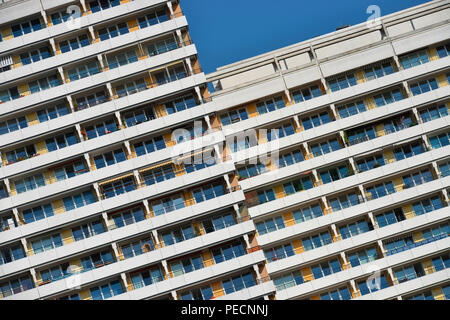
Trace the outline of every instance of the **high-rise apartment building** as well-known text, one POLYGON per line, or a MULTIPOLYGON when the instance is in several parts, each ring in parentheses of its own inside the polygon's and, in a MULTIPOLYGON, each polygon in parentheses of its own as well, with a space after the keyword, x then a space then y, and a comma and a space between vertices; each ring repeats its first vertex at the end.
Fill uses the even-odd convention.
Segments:
POLYGON ((208 76, 203 73, 179 1, 141 0, 11 0, 0 5, 0 295, 1 299, 204 299, 450 299, 450 211, 449 206, 450 176, 450 0, 437 0, 223 67, 208 76))

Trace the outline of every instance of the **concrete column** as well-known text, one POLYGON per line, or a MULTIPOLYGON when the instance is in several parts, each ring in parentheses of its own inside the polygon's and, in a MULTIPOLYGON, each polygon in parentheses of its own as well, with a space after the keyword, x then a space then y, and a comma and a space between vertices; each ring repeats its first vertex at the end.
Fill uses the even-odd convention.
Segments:
POLYGON ((168 1, 166 2, 171 15, 172 15, 173 17, 174 13, 172 5, 172 2, 170 1, 168 1))
POLYGON ((32 277, 33 282, 36 284, 38 283, 37 281, 36 272, 34 268, 30 268, 29 270, 32 277))
POLYGON ((66 82, 65 75, 64 77, 64 72, 62 67, 58 67, 58 71, 60 75, 63 82, 64 83, 66 82))
MULTIPOLYGON (((322 195, 321 200, 324 206, 327 210, 329 209, 326 197, 324 195, 323 197, 322 195)), ((330 210, 331 212, 331 209, 330 210)))
POLYGON ((357 295, 357 290, 355 282, 356 281, 352 279, 351 281, 350 279, 350 283, 352 288, 356 295, 357 295))
POLYGON ((377 226, 372 212, 369 212, 368 215, 371 222, 374 227, 374 228, 378 228, 375 226, 377 226))
POLYGON ((378 240, 377 243, 378 244, 380 248, 382 253, 383 253, 383 257, 387 256, 386 255, 385 252, 385 248, 381 240, 378 240))
POLYGON ((251 243, 250 245, 248 234, 244 234, 243 237, 245 242, 247 246, 247 249, 251 248, 251 243))
POLYGON ((112 89, 111 83, 107 82, 109 83, 106 83, 106 86, 108 91, 111 98, 114 99, 114 97, 112 89))
POLYGON ((110 229, 110 227, 108 221, 108 217, 106 212, 102 212, 102 217, 104 221, 104 223, 108 230, 110 229))
POLYGON ((440 175, 440 171, 438 166, 435 160, 434 162, 433 160, 432 165, 432 166, 436 173, 439 178, 440 175))
POLYGON ((212 128, 209 115, 205 115, 204 117, 205 121, 207 124, 208 125, 208 129, 212 131, 212 128))
MULTIPOLYGON (((17 208, 14 208, 12 209, 14 217, 18 225, 20 225, 20 220, 18 210, 17 208)), ((11 229, 14 226, 10 226, 11 229)))
POLYGON ((50 38, 49 41, 53 51, 56 56, 56 50, 57 52, 55 42, 53 38, 50 38))
POLYGON ((364 188, 362 185, 358 185, 358 188, 361 193, 362 197, 365 197, 365 193, 364 188))
POLYGON ((230 192, 232 192, 232 188, 230 183, 228 175, 224 174, 226 175, 223 175, 224 178, 226 182, 228 188, 230 192))
POLYGON ((263 296, 264 300, 270 300, 268 296, 269 295, 265 295, 263 296))
POLYGON ((154 240, 157 244, 159 241, 159 239, 157 230, 152 230, 152 234, 154 238, 154 240))
POLYGON ((340 252, 340 255, 342 259, 346 265, 347 266, 349 266, 349 261, 347 259, 347 257, 346 257, 344 252, 340 252))
POLYGON ((176 34, 179 40, 179 42, 182 46, 186 46, 186 44, 184 44, 184 41, 182 35, 181 30, 177 29, 176 32, 176 34))
POLYGON ((171 279, 170 274, 168 269, 168 265, 166 260, 161 260, 161 263, 165 272, 165 273, 169 279, 170 277, 171 279))
POLYGON ((338 114, 337 116, 336 108, 335 104, 331 104, 330 107, 334 116, 335 119, 338 119, 338 114))
POLYGON ((253 268, 255 272, 257 275, 258 280, 261 280, 261 273, 260 275, 259 269, 257 265, 253 265, 253 268))
POLYGON ((112 242, 111 245, 113 249, 115 255, 118 261, 119 259, 120 261, 120 256, 117 245, 115 242, 112 242))
POLYGON ((194 74, 193 67, 192 69, 192 64, 190 60, 190 58, 185 58, 185 61, 188 67, 189 72, 192 76, 194 74))
POLYGON ((403 300, 401 296, 399 296, 398 295, 397 300, 403 300))
POLYGON ((139 186, 143 184, 145 182, 143 181, 142 181, 141 177, 138 171, 139 170, 133 170, 133 173, 136 179, 136 181, 139 186))
POLYGON ((93 27, 94 26, 89 26, 88 29, 93 40, 95 41, 95 33, 93 27))
POLYGON ((448 205, 449 199, 448 193, 446 189, 442 189, 442 191, 444 198, 448 205))
POLYGON ((87 10, 86 3, 85 5, 85 0, 80 0, 80 2, 84 11, 86 12, 87 10))
POLYGON ((300 122, 298 116, 299 115, 294 115, 294 117, 293 117, 296 124, 299 129, 300 132, 301 125, 300 127, 300 122))
POLYGON ((143 204, 148 214, 149 213, 150 215, 150 208, 148 200, 143 200, 143 204))
POLYGON ((122 121, 120 114, 121 113, 117 111, 116 110, 115 115, 119 124, 119 126, 121 129, 125 128, 125 127, 122 121))
POLYGON ((337 240, 338 239, 339 241, 339 235, 338 235, 336 226, 334 223, 330 225, 331 228, 337 240))
POLYGON ((101 66, 101 69, 104 70, 105 66, 104 62, 103 57, 100 53, 99 55, 98 53, 97 58, 101 66))
POLYGON ((11 190, 10 183, 8 178, 6 178, 5 177, 4 182, 5 185, 9 196, 11 196, 11 190))
POLYGON ((313 169, 312 172, 313 175, 315 180, 317 183, 317 185, 320 185, 320 182, 317 171, 316 169, 313 169))
POLYGON ((124 144, 126 148, 128 153, 130 156, 131 158, 132 156, 132 154, 129 141, 124 141, 124 144))
POLYGON ((125 290, 125 291, 129 291, 128 288, 127 280, 126 275, 126 274, 122 272, 120 275, 121 275, 121 278, 124 284, 125 290))
POLYGON ((71 95, 67 95, 69 96, 66 96, 66 98, 69 104, 70 109, 72 113, 75 112, 75 111, 72 98, 71 95))
POLYGON ((171 291, 171 294, 173 298, 173 300, 178 300, 177 296, 176 291, 171 291))
POLYGON ((294 103, 293 102, 292 98, 291 97, 290 93, 288 89, 286 89, 284 90, 286 97, 287 97, 290 104, 294 103))
POLYGON ((94 188, 96 192, 96 194, 99 200, 102 200, 102 197, 101 196, 99 187, 98 182, 95 182, 93 185, 94 188))
POLYGON ((21 239, 20 238, 21 242, 22 245, 26 256, 29 256, 28 248, 27 247, 27 243, 26 239, 22 238, 21 239))
POLYGON ((406 81, 403 81, 402 83, 405 90, 408 95, 408 97, 411 97, 412 95, 409 89, 408 85, 406 81))
POLYGON ((48 25, 48 21, 46 13, 44 10, 41 10, 40 12, 43 18, 46 25, 47 27, 48 25))
POLYGON ((413 107, 412 110, 415 117, 416 117, 417 123, 421 123, 421 118, 420 118, 416 107, 413 107))
POLYGON ((353 171, 356 175, 357 172, 357 168, 355 164, 354 158, 352 157, 348 158, 349 161, 353 171))
POLYGON ((347 143, 345 139, 344 133, 341 129, 339 132, 339 134, 344 144, 348 144, 347 143))
POLYGON ((84 152, 84 157, 86 161, 87 164, 87 168, 88 166, 91 170, 89 171, 92 171, 92 168, 90 166, 90 158, 89 154, 85 153, 84 152))
POLYGON ((202 104, 203 102, 203 98, 201 94, 200 90, 198 86, 195 86, 194 89, 196 93, 199 100, 199 102, 200 100, 202 104))
POLYGON ((82 142, 84 140, 83 136, 84 137, 81 132, 81 129, 80 124, 75 124, 75 127, 79 137, 82 142))
MULTIPOLYGON (((308 145, 306 142, 303 142, 303 146, 309 158, 310 153, 308 145)), ((313 154, 312 156, 314 156, 313 154)))

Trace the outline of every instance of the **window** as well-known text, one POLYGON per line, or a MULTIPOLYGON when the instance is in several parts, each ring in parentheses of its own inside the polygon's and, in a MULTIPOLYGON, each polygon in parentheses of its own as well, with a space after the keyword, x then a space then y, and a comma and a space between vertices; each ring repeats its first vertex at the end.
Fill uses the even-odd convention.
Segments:
POLYGON ((450 144, 450 133, 442 133, 442 134, 434 136, 429 138, 431 146, 434 149, 440 148, 446 146, 450 144))
POLYGON ((167 114, 171 114, 195 107, 197 104, 193 96, 191 95, 186 95, 188 96, 181 97, 172 101, 165 103, 164 102, 165 109, 167 114))
POLYGON ((169 212, 180 209, 185 207, 185 203, 183 197, 180 195, 175 195, 177 196, 168 197, 161 200, 155 201, 151 204, 152 210, 156 216, 168 213, 169 212))
POLYGON ((354 253, 348 254, 348 260, 350 263, 352 267, 354 267, 373 261, 377 259, 378 255, 377 251, 375 247, 371 247, 371 248, 364 249, 354 253))
POLYGON ((59 24, 63 22, 67 22, 71 16, 68 12, 67 14, 67 10, 62 10, 64 11, 57 12, 50 14, 50 17, 53 25, 55 25, 59 24))
POLYGON ((368 287, 367 282, 368 281, 361 281, 357 283, 357 286, 361 294, 361 295, 365 295, 369 293, 375 292, 386 288, 389 287, 389 283, 384 275, 381 275, 379 279, 380 279, 379 287, 377 281, 372 281, 368 287))
POLYGON ((213 154, 211 155, 203 154, 201 160, 200 158, 200 163, 194 156, 194 160, 192 158, 190 163, 183 163, 184 169, 186 173, 190 173, 215 165, 216 163, 215 155, 213 154))
POLYGON ((197 203, 198 203, 212 199, 221 196, 225 194, 225 190, 224 186, 220 183, 214 183, 214 184, 203 186, 199 188, 193 190, 193 195, 196 202, 197 203))
POLYGON ((314 265, 311 266, 311 268, 314 279, 318 279, 329 275, 333 273, 336 273, 342 271, 342 269, 338 259, 334 259, 334 260, 329 261, 314 265))
POLYGON ((358 101, 356 102, 347 104, 343 106, 338 106, 337 108, 340 118, 344 118, 352 116, 359 113, 365 112, 367 109, 366 105, 365 105, 364 101, 358 101))
POLYGON ((59 104, 54 107, 50 107, 45 109, 38 110, 37 113, 38 119, 40 123, 48 121, 56 118, 61 117, 67 114, 69 114, 69 109, 65 103, 61 103, 63 104, 59 104))
POLYGON ((272 189, 267 189, 269 190, 259 191, 258 194, 258 199, 260 204, 267 202, 272 201, 276 199, 274 190, 272 189))
POLYGON ((215 264, 221 263, 221 262, 236 258, 246 254, 245 250, 240 242, 234 242, 233 244, 224 246, 219 248, 212 249, 211 251, 215 264))
POLYGON ((160 10, 149 14, 144 17, 138 18, 138 22, 139 26, 141 29, 160 23, 170 20, 165 10, 160 10))
POLYGON ((449 175, 450 175, 450 161, 449 161, 439 164, 439 170, 442 176, 445 177, 449 175))
POLYGON ((318 204, 317 205, 313 205, 309 207, 304 208, 293 211, 293 217, 296 224, 313 219, 319 217, 323 215, 323 211, 322 207, 318 204))
POLYGON ((11 280, 1 283, 0 284, 0 292, 2 296, 3 297, 7 297, 33 288, 33 281, 29 275, 22 277, 17 279, 11 280))
POLYGON ((304 283, 304 280, 301 271, 294 271, 294 272, 287 275, 276 278, 273 279, 277 291, 286 289, 304 283))
POLYGON ((65 210, 66 211, 68 211, 88 205, 95 202, 96 201, 93 192, 89 190, 72 196, 65 197, 62 199, 65 210))
POLYGON ((121 285, 119 280, 116 280, 101 286, 90 288, 90 293, 93 300, 103 300, 120 294, 123 293, 123 289, 121 285))
POLYGON ((423 123, 437 119, 448 115, 448 110, 447 106, 445 104, 437 106, 432 106, 422 110, 419 112, 420 116, 421 119, 423 123))
POLYGON ((259 163, 256 165, 249 165, 238 169, 238 173, 240 177, 240 179, 246 178, 250 178, 264 173, 268 171, 268 170, 264 164, 259 163))
POLYGON ((140 207, 125 211, 112 215, 112 220, 114 221, 114 225, 117 229, 118 228, 131 224, 133 224, 146 219, 143 209, 140 207))
POLYGON ((425 152, 426 150, 423 145, 424 144, 419 141, 411 144, 406 145, 395 148, 393 151, 396 161, 398 161, 418 155, 425 152))
POLYGON ((153 75, 155 76, 157 85, 161 85, 174 81, 182 79, 188 76, 185 70, 184 65, 179 65, 181 66, 175 66, 166 68, 166 70, 155 74, 153 75))
POLYGON ((85 128, 86 136, 87 134, 88 139, 92 139, 98 137, 117 131, 119 129, 116 123, 112 118, 111 120, 107 120, 102 122, 95 125, 89 126, 85 128))
POLYGON ((60 181, 74 177, 81 174, 86 173, 90 170, 86 167, 83 161, 78 161, 71 164, 62 167, 54 168, 53 170, 55 175, 56 181, 60 181))
POLYGON ((105 184, 101 186, 102 194, 103 198, 109 198, 117 196, 130 191, 136 190, 136 185, 133 177, 126 177, 128 178, 124 178, 114 181, 115 182, 105 184))
POLYGON ((51 52, 49 47, 41 47, 41 48, 33 50, 29 52, 27 52, 20 54, 20 58, 22 65, 26 65, 43 60, 52 56, 51 52))
POLYGON ((436 49, 436 50, 438 54, 439 58, 443 58, 449 55, 450 55, 450 44, 444 44, 446 45, 438 46, 436 49))
POLYGON ((14 37, 18 37, 35 31, 41 30, 43 27, 41 23, 39 18, 37 18, 32 20, 24 22, 20 24, 14 25, 11 26, 12 33, 14 37))
POLYGON ((210 224, 211 220, 206 220, 202 222, 204 228, 207 234, 208 233, 220 230, 231 226, 236 224, 235 218, 234 218, 233 214, 229 213, 229 214, 220 215, 213 218, 212 219, 212 225, 210 224))
POLYGON ((403 176, 402 177, 404 184, 404 188, 410 188, 430 181, 435 180, 434 179, 431 172, 427 169, 416 172, 416 173, 403 176))
POLYGON ((91 44, 91 42, 87 34, 84 34, 69 40, 65 40, 60 42, 59 45, 61 52, 61 53, 65 53, 74 50, 87 46, 91 44))
POLYGON ((249 288, 256 285, 256 283, 251 273, 245 273, 247 274, 240 275, 227 280, 223 280, 222 282, 222 286, 225 290, 225 294, 228 294, 242 290, 246 288, 249 288))
POLYGON ((432 78, 434 79, 429 79, 418 82, 410 85, 411 92, 412 92, 414 96, 422 94, 439 88, 436 79, 432 78))
POLYGON ((279 156, 278 161, 274 161, 277 168, 284 168, 282 167, 293 165, 291 164, 302 162, 304 159, 303 153, 299 150, 294 150, 294 151, 279 156))
POLYGON ((270 263, 274 261, 295 255, 295 252, 292 245, 290 243, 281 246, 277 246, 268 250, 264 251, 264 253, 268 263, 270 263))
POLYGON ((142 239, 126 245, 121 246, 121 250, 124 258, 126 259, 143 254, 144 253, 151 251, 155 249, 154 243, 151 237, 143 239, 142 239))
POLYGON ((368 224, 367 221, 363 220, 359 220, 359 221, 345 225, 339 227, 339 234, 341 235, 342 239, 345 239, 373 230, 373 226, 368 224))
POLYGON ((385 161, 383 155, 380 154, 372 156, 359 160, 356 161, 358 171, 363 172, 379 167, 385 165, 385 161))
POLYGON ((191 225, 186 225, 171 231, 165 232, 162 233, 162 237, 163 241, 166 246, 170 245, 194 238, 195 237, 194 230, 191 225))
POLYGON ((415 215, 419 215, 443 208, 443 203, 440 197, 438 196, 434 196, 434 197, 415 202, 412 204, 415 215))
POLYGON ((398 101, 399 101, 403 99, 403 95, 401 91, 399 89, 395 89, 395 90, 377 95, 373 96, 376 106, 379 107, 398 101))
POLYGON ((127 158, 123 150, 122 149, 118 149, 113 151, 102 154, 94 157, 94 161, 96 169, 104 168, 104 167, 113 165, 124 161, 128 159, 127 158))
POLYGON ((102 220, 97 220, 99 221, 94 221, 71 229, 73 237, 75 241, 79 241, 102 233, 106 231, 103 225, 102 220))
POLYGON ((2 232, 17 227, 17 224, 15 220, 14 219, 13 215, 9 214, 8 215, 0 216, 0 232, 2 232))
POLYGON ((311 144, 310 146, 312 154, 316 157, 324 155, 333 151, 335 151, 341 149, 341 147, 337 139, 334 138, 320 143, 315 144, 311 144))
POLYGON ((158 41, 158 42, 150 44, 147 48, 147 50, 149 54, 149 56, 153 56, 161 54, 170 51, 174 50, 178 48, 178 45, 176 41, 173 36, 170 38, 158 41))
POLYGON ((297 103, 309 100, 313 98, 318 97, 322 95, 322 91, 320 89, 318 85, 315 85, 310 87, 298 90, 296 90, 292 92, 293 98, 295 103, 297 103))
POLYGON ((104 251, 102 252, 93 254, 89 256, 85 257, 81 259, 81 264, 83 272, 86 271, 101 267, 103 266, 114 262, 113 256, 111 252, 112 251, 104 251))
POLYGON ((429 62, 429 58, 427 53, 424 49, 423 51, 420 51, 414 52, 402 57, 400 57, 400 62, 403 68, 403 69, 407 69, 413 67, 429 62))
POLYGON ((101 91, 94 93, 84 97, 75 98, 77 106, 79 110, 82 110, 88 107, 92 107, 96 105, 100 104, 108 100, 108 99, 104 91, 101 91))
POLYGON ((267 131, 267 140, 270 141, 285 137, 290 135, 295 134, 295 130, 292 124, 285 124, 280 127, 274 128, 273 128, 267 131))
POLYGON ((347 136, 348 142, 349 145, 353 145, 357 144, 376 138, 376 136, 375 131, 373 127, 367 127, 369 128, 364 128, 354 129, 347 132, 347 136))
POLYGON ((433 259, 432 258, 432 262, 434 269, 434 271, 437 272, 445 269, 450 267, 450 258, 449 254, 445 254, 447 255, 440 256, 433 259))
POLYGON ((333 212, 336 211, 342 210, 359 204, 360 203, 361 203, 360 199, 356 193, 348 193, 350 194, 343 195, 336 198, 333 198, 329 200, 330 204, 331 207, 333 212))
POLYGON ((424 292, 419 294, 406 298, 406 300, 435 300, 433 295, 431 291, 426 291, 424 292))
POLYGON ((142 109, 132 111, 125 113, 123 117, 127 127, 131 127, 141 123, 156 119, 156 118, 153 107, 151 106, 145 106, 141 108, 142 109))
POLYGON ((5 248, 0 249, 0 265, 12 262, 20 259, 25 257, 25 254, 22 248, 21 244, 20 244, 5 248))
POLYGON ((375 218, 379 228, 399 222, 405 220, 406 218, 402 209, 400 208, 396 208, 396 209, 385 212, 376 216, 375 218))
POLYGON ((91 10, 92 13, 94 13, 98 12, 102 10, 106 10, 106 9, 120 5, 120 0, 95 0, 89 2, 89 6, 91 10))
POLYGON ((123 53, 108 57, 107 58, 107 62, 110 70, 111 69, 112 69, 138 61, 138 57, 135 50, 131 50, 123 53))
POLYGON ((351 295, 349 289, 346 287, 342 287, 342 288, 327 292, 320 295, 320 299, 323 300, 349 300, 351 299, 351 295))
POLYGON ((209 286, 208 286, 201 288, 193 289, 190 291, 179 294, 181 295, 181 300, 209 300, 214 296, 212 288, 209 286))
POLYGON ((380 63, 367 67, 364 68, 365 78, 368 80, 372 80, 378 78, 394 73, 394 69, 389 61, 385 61, 387 62, 380 63))
POLYGON ((253 147, 257 145, 257 139, 256 134, 252 134, 251 136, 246 136, 248 135, 242 136, 236 136, 236 139, 233 138, 232 145, 231 143, 230 148, 231 152, 236 153, 234 152, 242 151, 251 147, 253 147))
POLYGON ((8 102, 8 101, 17 99, 21 97, 21 95, 20 95, 17 87, 13 87, 2 91, 0 91, 0 101, 3 102, 8 102))
POLYGON ((357 82, 354 74, 346 74, 338 76, 336 78, 328 80, 328 83, 330 88, 332 92, 338 91, 349 87, 357 85, 357 82))
POLYGON ((222 125, 225 126, 233 124, 248 119, 248 115, 247 110, 246 108, 240 108, 220 115, 220 120, 222 125))
POLYGON ((348 166, 344 164, 336 168, 327 169, 319 171, 319 175, 321 179, 323 184, 325 184, 339 180, 345 178, 349 176, 349 171, 348 166))
POLYGON ((387 120, 383 123, 384 127, 384 130, 386 134, 394 133, 407 128, 411 126, 412 122, 411 117, 407 114, 396 118, 387 120))
POLYGON ((99 37, 101 41, 107 40, 111 38, 111 39, 117 37, 117 36, 129 33, 129 31, 127 23, 119 23, 119 24, 98 30, 99 37))
POLYGON ((20 118, 16 118, 8 120, 4 122, 0 122, 0 135, 5 134, 12 132, 28 127, 28 123, 25 117, 18 117, 20 118))
POLYGON ((71 145, 78 143, 78 141, 75 132, 70 132, 65 134, 59 135, 53 138, 46 139, 45 141, 47 149, 49 152, 64 148, 71 145))
POLYGON ((162 182, 171 179, 175 178, 175 173, 173 168, 172 165, 166 165, 161 167, 143 172, 142 177, 144 181, 147 186, 162 182))
POLYGON ((278 109, 284 108, 286 105, 284 99, 280 96, 278 97, 272 98, 262 102, 257 103, 256 105, 259 115, 277 110, 278 109))
POLYGON ((37 155, 35 146, 33 145, 28 145, 28 146, 16 149, 16 150, 9 151, 5 153, 8 163, 12 163, 25 160, 34 156, 37 155))
POLYGON ((256 228, 258 232, 259 235, 263 235, 277 230, 283 229, 286 227, 282 216, 278 216, 280 217, 271 218, 261 222, 256 223, 256 228))
POLYGON ((159 282, 164 280, 164 276, 163 273, 159 267, 153 267, 153 268, 137 274, 132 274, 131 277, 132 286, 134 290, 146 286, 159 282))
POLYGON ((46 183, 43 174, 37 174, 35 175, 31 175, 25 178, 20 180, 14 181, 14 184, 16 188, 17 193, 21 193, 33 190, 46 185, 46 183))
POLYGON ((384 243, 387 253, 387 255, 391 255, 405 250, 410 246, 414 245, 414 242, 412 236, 408 236, 408 237, 401 239, 395 240, 390 242, 384 243))
POLYGON ((52 281, 56 281, 62 278, 70 275, 70 273, 68 269, 69 267, 69 263, 65 263, 49 269, 45 269, 39 272, 39 273, 41 277, 42 284, 52 281))
POLYGON ((147 89, 147 86, 146 82, 142 79, 138 79, 136 80, 130 81, 123 85, 120 85, 115 88, 116 93, 119 98, 134 94, 135 93, 140 92, 147 89))
POLYGON ((394 185, 390 180, 389 182, 381 183, 366 189, 366 194, 368 194, 369 200, 371 200, 386 196, 386 195, 391 194, 396 192, 394 186, 394 185))
POLYGON ((327 231, 326 231, 316 235, 303 238, 302 239, 302 244, 305 250, 306 251, 310 250, 329 244, 333 242, 333 241, 329 232, 327 231))
POLYGON ((305 131, 306 130, 311 129, 311 128, 320 126, 327 123, 331 122, 331 119, 328 112, 322 112, 320 114, 302 118, 301 121, 302 124, 305 131))
POLYGON ((36 80, 28 83, 29 88, 31 93, 34 93, 49 89, 53 87, 55 87, 61 85, 57 75, 52 75, 47 77, 36 80))
POLYGON ((91 62, 86 65, 76 67, 67 71, 70 81, 74 81, 90 76, 94 75, 100 72, 100 70, 96 62, 94 61, 92 62, 91 62))
POLYGON ((37 254, 46 251, 54 249, 54 248, 62 246, 63 244, 61 235, 58 233, 59 234, 54 234, 37 240, 31 241, 31 244, 34 254, 37 254))
POLYGON ((184 258, 180 261, 172 262, 170 265, 172 272, 175 277, 184 274, 190 273, 190 272, 204 268, 203 260, 201 256, 199 254, 198 256, 194 256, 186 258, 184 258))
POLYGON ((303 190, 302 184, 300 180, 295 180, 283 184, 283 190, 285 194, 286 195, 290 195, 303 190))
POLYGON ((22 214, 26 224, 41 220, 52 216, 54 215, 53 206, 49 203, 41 206, 34 207, 29 209, 23 210, 22 214))

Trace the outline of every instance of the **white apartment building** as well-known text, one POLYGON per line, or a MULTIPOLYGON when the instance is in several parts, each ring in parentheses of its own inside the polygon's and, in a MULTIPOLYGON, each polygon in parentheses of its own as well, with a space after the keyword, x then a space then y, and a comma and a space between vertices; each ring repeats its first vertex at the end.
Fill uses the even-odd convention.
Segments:
POLYGON ((220 68, 210 75, 203 74, 179 1, 131 0, 11 0, 0 5, 0 299, 63 299, 78 300, 127 299, 450 299, 449 219, 450 125, 450 1, 438 0, 386 16, 375 23, 357 25, 220 68), (274 147, 272 161, 254 161, 266 154, 268 144, 274 147), (366 283, 376 273, 379 285, 377 289, 366 283), (209 161, 187 163, 198 155, 209 161), (232 139, 243 132, 248 135, 242 141, 232 139))

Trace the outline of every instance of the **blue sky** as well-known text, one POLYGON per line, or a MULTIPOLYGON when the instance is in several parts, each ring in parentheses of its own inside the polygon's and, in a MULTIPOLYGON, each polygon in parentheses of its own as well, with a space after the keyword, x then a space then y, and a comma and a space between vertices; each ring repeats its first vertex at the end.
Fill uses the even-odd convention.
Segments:
POLYGON ((380 7, 382 16, 423 3, 428 0, 341 0, 337 1, 323 0, 310 1, 300 0, 181 0, 181 7, 187 17, 190 28, 190 34, 198 49, 200 62, 205 73, 213 72, 218 67, 251 57, 321 35, 334 31, 337 27, 347 24, 353 25, 366 21, 369 16, 366 12, 369 5, 376 5, 380 7))

